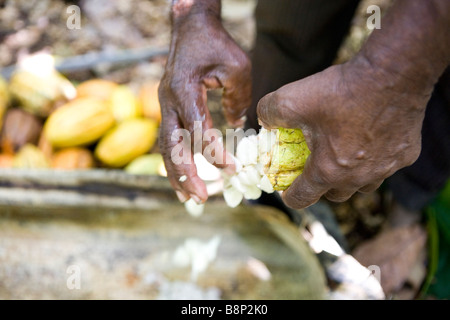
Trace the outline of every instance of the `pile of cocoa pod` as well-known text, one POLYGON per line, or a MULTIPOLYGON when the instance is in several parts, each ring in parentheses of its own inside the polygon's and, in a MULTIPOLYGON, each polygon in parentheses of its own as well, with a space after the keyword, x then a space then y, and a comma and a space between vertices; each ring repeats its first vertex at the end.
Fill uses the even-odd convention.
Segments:
POLYGON ((157 148, 157 139, 161 116, 157 90, 159 82, 154 79, 142 84, 137 90, 126 84, 120 84, 106 79, 94 78, 75 84, 55 69, 19 68, 8 81, 0 77, 0 168, 26 168, 30 169, 49 168, 70 170, 75 169, 109 168, 122 169, 134 174, 146 174, 165 175, 164 164, 157 148))

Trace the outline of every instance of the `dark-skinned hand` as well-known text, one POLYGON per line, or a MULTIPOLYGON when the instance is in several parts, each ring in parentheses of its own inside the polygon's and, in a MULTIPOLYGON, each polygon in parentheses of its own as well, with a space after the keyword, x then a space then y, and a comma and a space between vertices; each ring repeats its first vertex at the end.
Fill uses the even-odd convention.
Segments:
POLYGON ((322 72, 289 84, 267 95, 260 100, 257 109, 259 120, 265 128, 302 128, 311 152, 303 172, 282 195, 287 205, 296 208, 304 208, 318 201, 322 195, 333 201, 345 201, 357 191, 368 192, 377 189, 384 180, 398 170, 415 162, 421 151, 421 132, 425 109, 435 84, 450 62, 450 2, 443 0, 398 0, 382 20, 380 30, 374 30, 361 51, 351 60, 345 64, 332 66, 322 72))
POLYGON ((194 141, 194 123, 201 124, 201 131, 204 132, 214 127, 207 105, 207 89, 223 88, 222 104, 225 117, 230 125, 239 126, 243 124, 243 117, 251 101, 251 64, 246 54, 234 41, 222 26, 220 19, 220 6, 204 7, 220 1, 196 1, 192 2, 198 7, 188 7, 189 1, 180 1, 172 7, 172 36, 170 50, 166 68, 159 87, 159 97, 162 110, 162 122, 160 130, 160 148, 168 174, 168 178, 182 203, 192 197, 197 203, 205 202, 208 196, 205 184, 198 176, 192 153, 187 157, 189 161, 175 164, 171 156, 173 148, 183 139, 176 140, 171 136, 178 129, 187 129, 191 137, 191 150, 200 145, 198 150, 203 151, 209 144, 208 139, 216 143, 215 150, 221 150, 224 155, 206 159, 218 167, 233 169, 233 160, 219 141, 217 136, 209 137, 204 141, 194 141))
POLYGON ((303 208, 317 202, 323 194, 330 200, 339 202, 347 200, 357 191, 370 192, 378 188, 385 179, 401 168, 413 163, 419 155, 421 148, 421 129, 425 105, 430 96, 417 94, 400 94, 393 89, 387 87, 382 79, 390 78, 388 74, 383 75, 371 71, 369 65, 353 61, 346 64, 334 66, 314 75, 299 81, 291 83, 262 98, 258 105, 258 116, 262 125, 267 128, 301 128, 311 151, 303 172, 282 195, 286 205, 296 208, 303 208))

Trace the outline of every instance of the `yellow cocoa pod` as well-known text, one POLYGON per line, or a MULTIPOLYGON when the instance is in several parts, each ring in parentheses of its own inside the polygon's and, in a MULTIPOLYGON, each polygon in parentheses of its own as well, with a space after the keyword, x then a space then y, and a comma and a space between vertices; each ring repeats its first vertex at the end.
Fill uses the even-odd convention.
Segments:
POLYGON ((93 168, 95 163, 94 158, 90 150, 80 147, 74 147, 62 149, 58 151, 53 155, 52 160, 52 168, 63 169, 69 170, 72 169, 86 169, 93 168))
POLYGON ((9 101, 9 96, 8 85, 4 78, 0 76, 0 107, 5 107, 8 105, 9 101))
POLYGON ((44 126, 44 133, 49 142, 55 147, 59 148, 80 146, 87 145, 96 141, 106 133, 115 123, 114 117, 108 105, 101 99, 89 97, 75 99, 62 106, 52 113, 47 120, 44 126))
POLYGON ((120 122, 128 119, 137 118, 142 115, 142 107, 133 91, 129 87, 124 85, 119 85, 112 93, 109 102, 111 109, 117 122, 120 122))
POLYGON ((55 151, 53 146, 48 140, 44 132, 42 131, 40 135, 39 139, 37 143, 37 146, 43 153, 48 159, 51 159, 53 157, 54 151, 55 151))
POLYGON ((7 154, 4 153, 0 154, 0 168, 11 168, 13 167, 14 157, 12 154, 7 154))
POLYGON ((77 93, 77 97, 94 97, 105 100, 109 100, 113 92, 119 85, 115 82, 104 79, 91 79, 81 83, 76 87, 77 93))
POLYGON ((270 152, 270 159, 264 168, 264 173, 266 174, 275 190, 286 190, 292 183, 302 172, 307 159, 310 154, 310 152, 302 132, 300 129, 292 129, 278 128, 276 135, 276 141, 270 152))
POLYGON ((34 145, 30 144, 25 144, 14 157, 13 162, 13 168, 26 168, 30 169, 47 168, 51 167, 48 160, 39 148, 34 145))
POLYGON ((65 101, 69 98, 75 96, 75 89, 71 83, 63 76, 55 70, 49 73, 44 76, 40 76, 34 73, 23 70, 18 70, 11 78, 9 88, 12 95, 19 103, 22 108, 27 111, 38 116, 46 117, 53 111, 55 104, 61 101, 65 101))
POLYGON ((121 167, 126 165, 136 158, 148 152, 153 146, 156 141, 158 132, 158 127, 157 122, 151 119, 140 118, 124 120, 103 137, 99 142, 95 150, 95 156, 104 164, 111 167, 121 167))
POLYGON ((125 172, 132 174, 143 174, 154 175, 167 176, 162 155, 159 153, 153 153, 149 154, 142 155, 138 157, 129 163, 125 168, 125 172))
POLYGON ((8 86, 5 80, 0 76, 0 131, 2 127, 4 113, 7 108, 9 104, 9 97, 8 86))
POLYGON ((148 118, 155 119, 159 124, 161 121, 161 111, 158 94, 159 81, 149 81, 151 82, 144 83, 141 87, 139 91, 139 100, 142 106, 143 115, 148 118))

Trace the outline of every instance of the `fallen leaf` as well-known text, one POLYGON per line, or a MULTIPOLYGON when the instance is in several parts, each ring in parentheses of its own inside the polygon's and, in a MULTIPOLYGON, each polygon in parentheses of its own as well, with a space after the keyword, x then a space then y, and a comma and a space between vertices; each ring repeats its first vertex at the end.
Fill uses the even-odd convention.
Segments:
POLYGON ((412 226, 395 228, 382 232, 373 239, 367 241, 362 243, 353 251, 352 255, 363 265, 367 267, 374 265, 380 267, 380 282, 386 295, 390 294, 400 289, 407 279, 411 272, 416 262, 425 246, 427 235, 425 229, 420 225, 417 224, 412 226))

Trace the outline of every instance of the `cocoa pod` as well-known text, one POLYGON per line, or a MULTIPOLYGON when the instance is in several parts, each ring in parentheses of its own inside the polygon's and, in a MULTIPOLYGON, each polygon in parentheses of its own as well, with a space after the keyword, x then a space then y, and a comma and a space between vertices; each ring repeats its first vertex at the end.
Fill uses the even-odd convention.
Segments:
POLYGON ((34 115, 24 110, 18 108, 8 109, 5 115, 1 138, 1 144, 4 152, 13 153, 19 150, 23 146, 28 143, 32 144, 36 144, 42 131, 42 121, 34 115))
POLYGON ((78 147, 68 148, 62 149, 53 154, 52 161, 52 168, 69 170, 74 169, 86 169, 93 168, 95 163, 94 158, 90 150, 85 148, 78 147))

